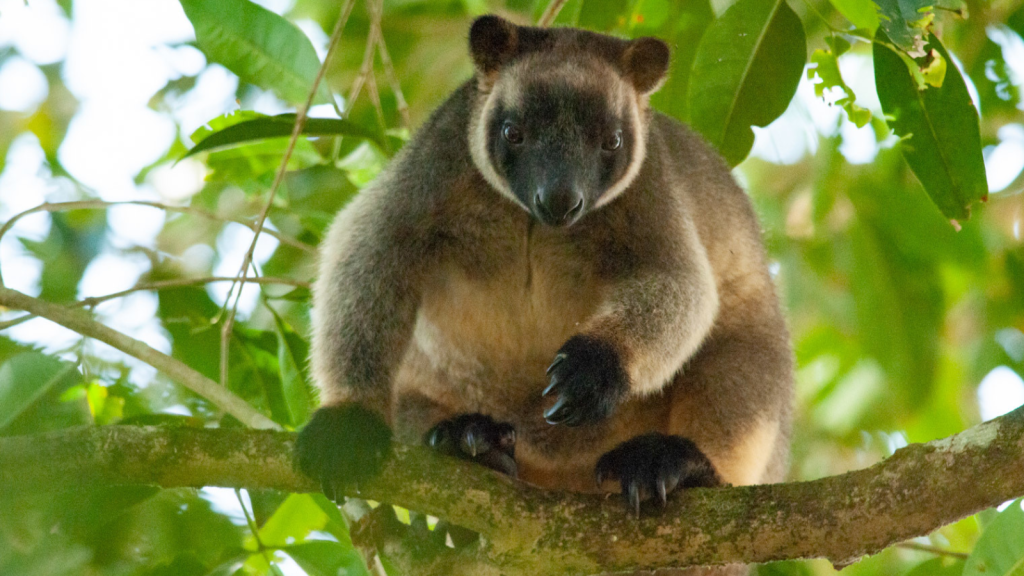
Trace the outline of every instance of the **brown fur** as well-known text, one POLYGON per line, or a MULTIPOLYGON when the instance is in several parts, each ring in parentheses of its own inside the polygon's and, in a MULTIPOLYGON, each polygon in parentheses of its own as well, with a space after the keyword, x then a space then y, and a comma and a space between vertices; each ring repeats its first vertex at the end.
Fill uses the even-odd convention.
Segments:
MULTIPOLYGON (((692 438, 728 483, 747 484, 782 480, 785 471, 790 418, 792 362, 788 336, 768 272, 758 226, 747 196, 736 186, 724 162, 697 136, 677 122, 646 109, 646 93, 634 94, 645 150, 638 173, 621 194, 568 228, 547 228, 487 182, 472 160, 470 135, 492 89, 500 89, 499 61, 488 59, 481 80, 467 83, 442 105, 380 178, 343 210, 327 237, 316 289, 312 363, 326 405, 357 400, 380 411, 405 442, 417 442, 434 423, 460 413, 481 412, 515 425, 520 478, 546 488, 594 492, 593 471, 597 458, 620 443, 650 430, 692 438), (545 369, 566 339, 582 333, 614 344, 629 377, 630 396, 606 422, 574 428, 547 424, 541 414, 551 401, 540 396, 547 383, 545 369)), ((546 49, 571 62, 573 53, 594 54, 592 36, 565 29, 546 37, 546 49)), ((518 46, 531 32, 491 40, 518 46)), ((609 65, 607 86, 620 86, 623 77, 609 65)), ((518 66, 515 74, 530 74, 530 67, 518 66)))

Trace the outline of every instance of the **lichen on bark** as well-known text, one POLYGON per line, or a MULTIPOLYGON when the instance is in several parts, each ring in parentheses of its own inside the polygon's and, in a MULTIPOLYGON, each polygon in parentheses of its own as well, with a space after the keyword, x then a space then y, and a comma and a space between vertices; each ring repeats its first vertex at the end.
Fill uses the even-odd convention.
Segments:
MULTIPOLYGON (((396 504, 442 518, 481 533, 481 542, 457 553, 445 548, 429 561, 417 556, 417 575, 495 574, 533 576, 538 573, 586 573, 820 557, 840 565, 903 540, 923 535, 943 525, 1024 494, 1024 407, 947 439, 908 446, 872 467, 818 480, 771 485, 689 490, 675 494, 662 514, 636 519, 626 513, 619 499, 539 490, 464 461, 442 457, 422 447, 398 445, 379 477, 345 494, 396 504)), ((315 484, 292 470, 293 433, 260 430, 110 426, 80 428, 42 435, 0 438, 0 491, 32 491, 116 485, 215 486, 276 489, 295 492, 318 490, 315 484)), ((406 557, 400 540, 378 542, 391 550, 391 559, 406 557)))

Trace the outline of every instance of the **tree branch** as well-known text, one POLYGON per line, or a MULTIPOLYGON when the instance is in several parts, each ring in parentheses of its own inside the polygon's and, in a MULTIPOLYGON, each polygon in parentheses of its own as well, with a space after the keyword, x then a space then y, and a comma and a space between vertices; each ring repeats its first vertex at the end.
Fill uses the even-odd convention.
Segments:
POLYGON ((114 330, 92 319, 86 311, 62 306, 31 297, 16 290, 0 287, 0 305, 25 311, 49 320, 85 336, 101 341, 156 368, 187 388, 209 400, 218 407, 247 425, 256 428, 280 429, 280 426, 251 406, 241 398, 180 361, 151 347, 145 343, 114 330))
MULTIPOLYGON (((87 297, 75 303, 74 306, 83 307, 92 307, 109 300, 116 299, 140 291, 156 291, 175 288, 191 287, 220 282, 237 282, 237 277, 224 277, 212 276, 210 277, 180 278, 140 283, 130 288, 120 291, 99 296, 87 297)), ((311 282, 281 277, 249 277, 243 280, 247 283, 270 285, 283 285, 310 289, 312 286, 311 282)))
POLYGON ((552 0, 539 18, 537 25, 540 27, 548 27, 553 23, 568 0, 552 0))
MULTIPOLYGON (((397 446, 380 477, 346 494, 396 504, 443 518, 483 534, 482 544, 422 563, 420 574, 475 575, 590 574, 606 571, 822 557, 840 565, 1024 494, 1024 407, 946 439, 908 446, 873 467, 815 481, 746 487, 686 490, 673 496, 663 514, 638 520, 631 517, 618 499, 540 490, 472 464, 441 457, 422 447, 397 446)), ((318 487, 292 470, 290 460, 294 435, 284 432, 113 426, 42 435, 0 439, 0 491, 121 484, 156 484, 166 487, 209 485, 311 492, 318 487)))

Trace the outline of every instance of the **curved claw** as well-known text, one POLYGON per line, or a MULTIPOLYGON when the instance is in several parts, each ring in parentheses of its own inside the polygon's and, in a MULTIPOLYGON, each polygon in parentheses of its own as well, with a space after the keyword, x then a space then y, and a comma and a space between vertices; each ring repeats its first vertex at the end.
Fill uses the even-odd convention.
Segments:
POLYGON ((543 415, 546 422, 553 425, 562 422, 568 416, 568 410, 566 406, 566 397, 560 397, 556 403, 546 410, 543 415))
POLYGON ((720 486, 722 483, 709 459, 699 449, 693 441, 684 437, 655 433, 638 436, 623 443, 601 456, 594 469, 595 479, 599 486, 604 480, 619 479, 622 496, 627 501, 630 513, 638 514, 643 501, 657 499, 663 509, 667 505, 668 495, 679 488, 720 486))
POLYGON ((546 397, 558 387, 562 382, 557 376, 552 376, 549 384, 542 392, 542 397, 546 397))
POLYGON ((444 434, 441 428, 435 428, 430 431, 427 438, 427 442, 429 446, 433 447, 437 447, 443 442, 443 438, 444 434))
POLYGON ((468 428, 465 433, 464 440, 466 446, 471 457, 476 457, 480 451, 482 452, 481 440, 476 432, 472 428, 468 428))
POLYGON ((424 434, 424 443, 447 455, 474 461, 511 476, 517 476, 517 469, 514 457, 516 438, 516 431, 513 425, 495 421, 492 417, 478 413, 466 413, 440 422, 424 434))
POLYGON ((630 481, 628 489, 628 500, 631 507, 634 511, 636 517, 639 518, 640 514, 640 505, 641 503, 639 485, 634 481, 630 481))
POLYGON ((566 359, 567 355, 563 353, 560 353, 556 355, 554 360, 550 366, 546 370, 546 374, 550 374, 560 363, 566 359))

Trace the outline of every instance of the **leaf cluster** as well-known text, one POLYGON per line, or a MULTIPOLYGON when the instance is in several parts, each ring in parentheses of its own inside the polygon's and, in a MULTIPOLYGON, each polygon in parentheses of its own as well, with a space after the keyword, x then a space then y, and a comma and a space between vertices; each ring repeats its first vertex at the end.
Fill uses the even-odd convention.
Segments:
MULTIPOLYGON (((794 437, 793 478, 814 478, 865 466, 904 444, 946 436, 979 421, 977 384, 993 373, 1024 375, 1024 198, 1020 176, 1003 192, 990 194, 985 156, 1011 141, 1021 110, 1019 63, 1008 56, 1024 31, 1024 9, 1016 3, 902 0, 734 0, 567 0, 553 22, 629 37, 657 35, 674 46, 669 82, 651 99, 654 108, 688 123, 719 149, 749 190, 766 232, 772 267, 790 313, 798 365, 798 411, 794 437), (782 127, 811 133, 816 151, 781 167, 761 154, 782 127), (817 127, 808 116, 814 97, 842 110, 827 127, 817 127), (848 149, 858 137, 870 140, 876 155, 867 163, 851 161, 848 149)), ((286 430, 304 424, 317 402, 306 368, 310 281, 315 273, 315 250, 335 212, 373 178, 435 106, 473 72, 463 44, 472 17, 493 10, 525 23, 536 20, 551 5, 539 0, 395 0, 346 3, 296 0, 284 17, 248 0, 179 0, 204 58, 238 76, 240 109, 217 115, 191 134, 179 125, 178 140, 136 178, 140 186, 162 167, 199 166, 206 178, 184 206, 169 206, 153 245, 125 246, 113 232, 115 214, 96 208, 46 212, 46 233, 33 235, 11 227, 0 256, 6 281, 16 274, 8 242, 39 268, 36 298, 89 310, 101 323, 128 316, 151 316, 158 346, 286 430), (108 255, 143 263, 135 292, 102 302, 78 302, 89 267, 108 255), (266 283, 244 287, 253 305, 237 317, 215 278, 234 274, 265 208, 269 230, 258 241, 273 243, 252 267, 266 283), (298 22, 328 31, 347 17, 333 58, 325 64, 298 22), (306 118, 276 189, 274 181, 311 90, 313 104, 334 118, 306 118), (251 109, 256 97, 269 94, 292 114, 262 114, 251 109), (149 302, 151 313, 129 307, 131 302, 149 302), (312 90, 323 64, 324 80, 312 90)), ((262 491, 111 489, 0 500, 0 574, 275 574, 300 569, 309 574, 367 574, 378 561, 389 576, 398 575, 385 550, 370 554, 353 544, 347 519, 323 497, 262 491)), ((133 424, 198 427, 240 425, 224 408, 82 336, 56 347, 20 334, 22 312, 11 310, 0 318, 11 337, 0 337, 0 435, 21 435, 82 425, 133 424)), ((1024 557, 1024 515, 1017 504, 948 526, 917 547, 894 548, 844 569, 848 574, 1016 574, 1024 557)), ((58 74, 48 74, 50 97, 27 116, 0 111, 0 157, 19 134, 33 134, 46 159, 48 182, 72 190, 73 199, 95 200, 98 196, 62 166, 59 150, 77 107, 58 74)), ((169 82, 149 103, 160 111, 197 89, 196 76, 169 82)), ((759 567, 763 574, 832 574, 827 562, 790 562, 759 567)), ((436 520, 399 509, 397 518, 418 530, 434 531, 436 520)), ((0 64, 11 51, 0 46, 0 64)))

